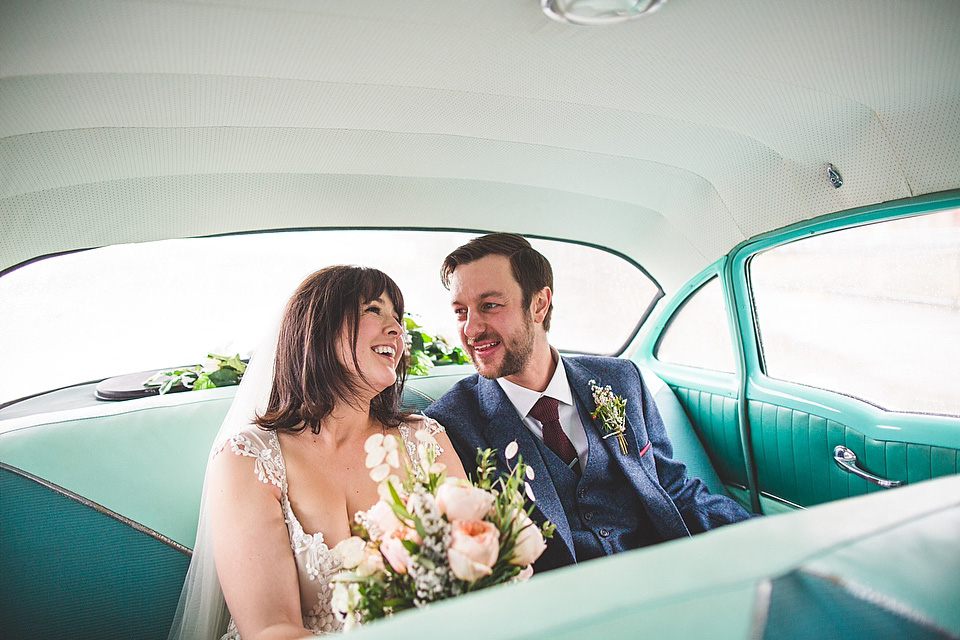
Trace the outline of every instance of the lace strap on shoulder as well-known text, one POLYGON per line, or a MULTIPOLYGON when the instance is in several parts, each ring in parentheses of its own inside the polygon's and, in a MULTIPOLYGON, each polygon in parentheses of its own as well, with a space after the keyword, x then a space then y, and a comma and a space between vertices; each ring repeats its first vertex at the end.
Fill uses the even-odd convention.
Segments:
POLYGON ((243 433, 239 433, 232 437, 228 441, 232 451, 237 455, 254 458, 254 468, 259 480, 265 483, 269 482, 282 489, 285 472, 282 455, 280 454, 276 432, 272 432, 268 442, 262 442, 243 433))
MULTIPOLYGON (((405 423, 401 423, 398 428, 407 452, 410 459, 415 461, 419 458, 418 447, 420 443, 414 435, 418 432, 423 432, 428 435, 433 436, 438 433, 445 433, 444 427, 434 419, 422 414, 419 414, 414 418, 418 421, 411 424, 405 423)), ((442 454, 444 450, 437 442, 427 445, 435 448, 435 454, 438 455, 442 454)))
MULTIPOLYGON (((423 414, 419 414, 422 418, 422 425, 418 430, 425 430, 430 435, 434 435, 438 433, 445 433, 445 429, 438 421, 423 414)), ((442 453, 441 449, 438 453, 442 453)))

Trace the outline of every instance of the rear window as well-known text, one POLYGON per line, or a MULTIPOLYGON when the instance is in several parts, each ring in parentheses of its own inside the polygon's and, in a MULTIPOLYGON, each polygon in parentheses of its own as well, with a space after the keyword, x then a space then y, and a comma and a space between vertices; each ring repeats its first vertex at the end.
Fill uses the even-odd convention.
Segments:
MULTIPOLYGON (((445 255, 477 234, 446 232, 371 230, 330 230, 268 233, 120 245, 59 256, 26 265, 0 278, 0 354, 0 403, 55 388, 132 372, 200 363, 208 353, 248 355, 280 312, 288 296, 307 274, 330 264, 358 264, 380 268, 396 280, 405 295, 407 309, 425 331, 445 336, 450 344, 458 345, 455 320, 439 278, 440 265, 445 255)), ((551 343, 565 351, 611 354, 623 349, 661 290, 636 264, 601 249, 565 242, 531 239, 532 244, 549 258, 555 270, 555 309, 551 332, 551 343)))

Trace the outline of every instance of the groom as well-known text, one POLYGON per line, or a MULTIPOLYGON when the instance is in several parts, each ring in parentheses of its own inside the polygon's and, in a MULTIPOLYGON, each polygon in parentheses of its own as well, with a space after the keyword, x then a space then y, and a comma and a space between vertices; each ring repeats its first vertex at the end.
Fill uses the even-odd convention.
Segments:
POLYGON ((521 236, 497 233, 473 239, 447 256, 440 272, 458 319, 459 337, 479 373, 462 380, 425 411, 445 427, 466 469, 474 469, 477 449, 496 448, 498 469, 507 470, 503 452, 510 441, 517 441, 524 461, 536 472, 531 484, 536 498, 535 519, 547 518, 557 526, 555 535, 534 567, 537 572, 698 533, 751 517, 740 505, 723 496, 710 494, 700 479, 687 477, 685 465, 672 459, 672 448, 656 406, 635 365, 628 360, 605 357, 561 357, 547 340, 552 310, 553 275, 550 263, 521 236), (604 420, 590 418, 595 408, 592 381, 601 389, 609 385, 611 394, 625 400, 625 424, 622 434, 606 429, 604 420))

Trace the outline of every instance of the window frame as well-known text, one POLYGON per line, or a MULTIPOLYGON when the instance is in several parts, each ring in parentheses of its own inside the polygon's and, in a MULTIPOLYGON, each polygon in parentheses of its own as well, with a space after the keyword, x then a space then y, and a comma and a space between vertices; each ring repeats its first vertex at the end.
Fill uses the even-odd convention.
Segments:
POLYGON ((730 327, 730 319, 727 310, 727 298, 722 277, 719 272, 714 272, 689 290, 671 309, 652 346, 651 355, 657 362, 667 365, 700 370, 731 376, 735 376, 737 366, 733 338, 729 331, 730 327), (706 287, 711 284, 715 279, 720 289, 720 293, 724 306, 724 318, 730 348, 731 362, 734 370, 730 371, 689 364, 674 362, 662 359, 659 355, 660 349, 671 328, 693 299, 706 287))
POLYGON ((704 269, 682 286, 667 303, 631 357, 637 363, 650 368, 654 372, 673 382, 708 389, 718 394, 731 398, 737 398, 738 381, 741 376, 742 366, 742 359, 739 355, 740 347, 738 338, 730 329, 735 326, 735 318, 730 307, 730 290, 725 269, 727 258, 723 257, 704 269), (718 278, 724 295, 728 330, 733 352, 735 369, 734 373, 701 368, 659 360, 655 355, 668 327, 690 298, 714 277, 718 278))
POLYGON ((742 343, 741 354, 744 374, 740 382, 741 398, 781 405, 785 404, 803 411, 841 422, 876 440, 904 442, 960 448, 960 416, 893 410, 879 407, 865 400, 834 391, 769 377, 766 372, 750 278, 749 262, 759 253, 808 237, 878 222, 917 216, 960 207, 960 192, 948 192, 869 206, 817 218, 792 225, 779 230, 758 236, 735 247, 729 255, 725 270, 730 282, 738 336, 742 343))

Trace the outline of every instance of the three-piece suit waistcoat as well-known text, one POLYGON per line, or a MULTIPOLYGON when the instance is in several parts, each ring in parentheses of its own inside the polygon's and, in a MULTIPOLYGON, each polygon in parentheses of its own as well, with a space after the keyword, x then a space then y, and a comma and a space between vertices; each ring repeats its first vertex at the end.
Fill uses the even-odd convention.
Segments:
POLYGON ((583 476, 567 467, 559 457, 537 438, 536 443, 559 496, 570 527, 578 562, 663 541, 635 492, 622 489, 627 481, 620 466, 610 456, 605 442, 591 429, 586 429, 589 450, 583 476))

